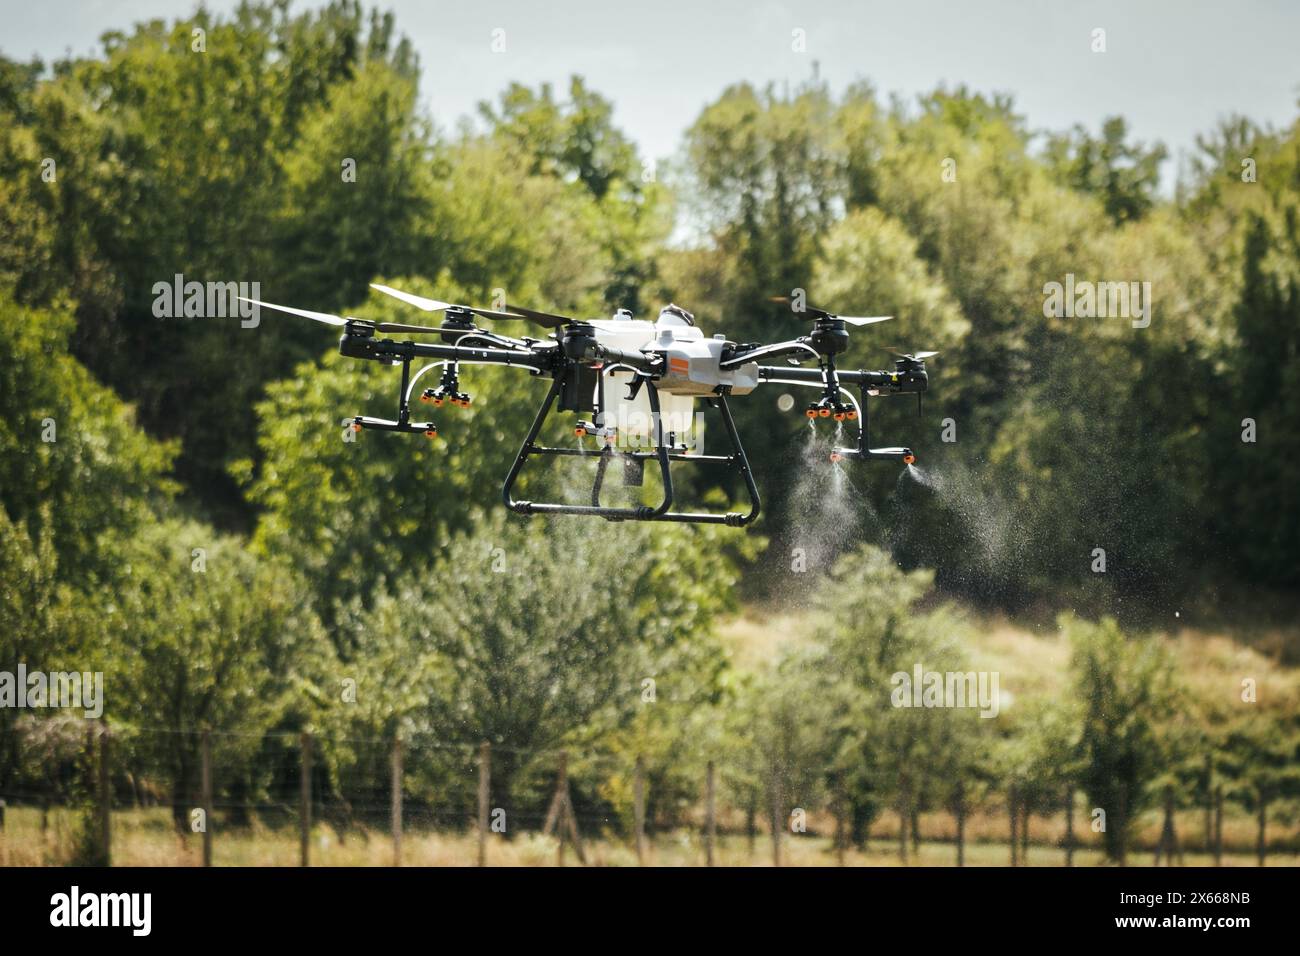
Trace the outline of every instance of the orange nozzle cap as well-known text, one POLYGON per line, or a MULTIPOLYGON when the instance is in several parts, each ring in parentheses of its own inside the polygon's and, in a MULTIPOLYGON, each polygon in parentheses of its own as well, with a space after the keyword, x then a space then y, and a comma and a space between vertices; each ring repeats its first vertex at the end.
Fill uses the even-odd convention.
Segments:
POLYGON ((818 415, 824 418, 829 417, 831 413, 829 408, 824 407, 818 410, 818 415))
POLYGON ((908 454, 904 455, 902 459, 904 463, 909 465, 914 463, 916 459, 915 454, 908 454))

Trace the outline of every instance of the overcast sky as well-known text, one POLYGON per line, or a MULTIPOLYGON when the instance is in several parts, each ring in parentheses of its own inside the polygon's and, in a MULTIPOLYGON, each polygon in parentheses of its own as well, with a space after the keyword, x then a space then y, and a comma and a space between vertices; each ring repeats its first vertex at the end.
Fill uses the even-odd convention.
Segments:
MULTIPOLYGON (((1285 0, 1081 2, 1077 0, 998 0, 983 2, 917 0, 792 2, 716 0, 458 0, 388 0, 377 5, 395 11, 398 27, 412 39, 422 61, 424 103, 445 130, 513 79, 530 84, 551 80, 560 91, 575 71, 616 104, 616 120, 650 158, 669 157, 703 105, 736 80, 798 84, 817 68, 836 93, 854 79, 869 78, 879 90, 912 96, 943 83, 1011 93, 1034 129, 1063 129, 1079 121, 1095 131, 1105 115, 1123 114, 1137 139, 1165 141, 1175 158, 1220 117, 1238 111, 1260 122, 1284 125, 1295 119, 1300 89, 1300 3, 1285 0), (1092 30, 1106 29, 1106 53, 1090 51, 1092 30), (791 50, 794 30, 804 30, 806 53, 791 50), (493 30, 504 30, 505 52, 493 53, 493 30)), ((0 53, 21 58, 92 52, 101 32, 153 17, 184 17, 194 5, 180 0, 6 0, 0 28, 0 53)), ((235 0, 208 0, 209 10, 233 10, 235 0)), ((1171 162, 1164 168, 1168 186, 1177 170, 1171 162)))

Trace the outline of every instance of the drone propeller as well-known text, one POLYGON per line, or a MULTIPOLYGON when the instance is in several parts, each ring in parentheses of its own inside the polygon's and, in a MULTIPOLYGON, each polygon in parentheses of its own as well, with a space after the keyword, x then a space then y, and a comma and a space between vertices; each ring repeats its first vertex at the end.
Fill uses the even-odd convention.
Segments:
POLYGON ((430 312, 444 310, 452 306, 453 304, 432 299, 398 290, 384 285, 371 283, 371 288, 398 299, 425 311, 430 312))
MULTIPOLYGON (((359 321, 352 318, 295 308, 243 297, 238 297, 240 301, 277 311, 310 319, 333 326, 343 326, 352 321, 359 321)), ((374 328, 381 332, 431 333, 441 331, 435 328, 397 323, 377 323, 374 328)))
POLYGON ((423 310, 431 312, 449 309, 460 309, 484 317, 494 319, 518 319, 524 316, 515 313, 490 310, 444 302, 409 293, 383 285, 371 283, 371 288, 398 299, 423 310))
POLYGON ((513 313, 512 318, 523 318, 531 320, 547 328, 556 328, 579 321, 567 316, 559 315, 507 304, 506 308, 513 313))
POLYGON ((348 319, 335 315, 294 308, 261 301, 240 296, 239 301, 246 302, 262 308, 266 308, 310 319, 330 325, 337 326, 342 326, 347 324, 348 319))
MULTIPOLYGON (((855 326, 863 326, 891 320, 894 316, 877 316, 867 317, 843 316, 810 306, 805 305, 802 311, 796 312, 796 317, 806 320, 837 319, 855 326)), ((772 296, 769 301, 779 304, 793 305, 793 300, 788 296, 772 296)))
POLYGON ((449 309, 461 309, 483 317, 499 320, 529 320, 548 328, 555 328, 578 321, 570 317, 548 313, 517 306, 507 305, 505 311, 497 311, 445 302, 416 295, 379 284, 371 284, 372 288, 426 311, 437 311, 449 309))
POLYGON ((854 326, 862 326, 892 320, 894 316, 851 317, 853 316, 831 316, 854 326))
POLYGON ((897 357, 913 361, 921 361, 941 354, 937 351, 920 351, 916 353, 907 353, 899 350, 893 347, 886 347, 886 351, 897 357))

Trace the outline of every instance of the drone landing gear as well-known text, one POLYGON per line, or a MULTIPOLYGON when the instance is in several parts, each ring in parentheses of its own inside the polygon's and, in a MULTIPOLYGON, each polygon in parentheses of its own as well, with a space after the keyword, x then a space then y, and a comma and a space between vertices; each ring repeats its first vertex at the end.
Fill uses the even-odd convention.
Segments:
MULTIPOLYGON (((630 520, 723 524, 737 527, 749 524, 758 516, 761 507, 759 494, 727 403, 725 391, 720 391, 715 400, 733 449, 730 455, 690 455, 674 447, 663 433, 658 391, 651 381, 645 382, 655 433, 655 450, 617 452, 610 441, 599 451, 538 445, 536 441, 555 402, 564 387, 564 376, 557 376, 534 420, 503 486, 502 495, 506 506, 518 514, 568 514, 601 517, 611 521, 630 520), (675 495, 670 466, 671 461, 720 462, 735 465, 744 480, 751 508, 745 513, 676 512, 671 510, 675 495), (589 505, 520 501, 513 499, 512 489, 530 455, 599 457, 589 505), (600 495, 608 465, 616 454, 623 459, 625 484, 638 485, 645 463, 652 460, 658 463, 665 497, 658 506, 611 507, 600 504, 600 495)), ((585 424, 578 426, 587 434, 585 424)))
POLYGON ((870 444, 870 423, 868 399, 876 394, 863 385, 861 395, 862 420, 859 435, 859 439, 857 448, 842 447, 833 449, 830 457, 833 464, 844 460, 895 460, 911 466, 917 458, 910 448, 897 446, 872 448, 870 444))
POLYGON ((423 434, 429 438, 437 438, 437 428, 433 422, 427 422, 395 421, 367 416, 355 416, 352 421, 354 432, 362 429, 423 434))
POLYGON ((411 356, 402 357, 402 373, 399 397, 398 420, 390 420, 361 415, 352 418, 352 429, 359 433, 362 429, 421 434, 430 439, 436 438, 438 433, 434 422, 412 422, 410 418, 407 396, 411 356))

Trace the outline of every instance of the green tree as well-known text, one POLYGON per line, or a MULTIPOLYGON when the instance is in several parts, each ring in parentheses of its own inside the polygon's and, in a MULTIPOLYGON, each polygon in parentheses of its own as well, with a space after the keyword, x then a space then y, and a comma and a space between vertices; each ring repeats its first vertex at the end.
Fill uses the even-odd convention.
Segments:
POLYGON ((172 520, 153 525, 121 545, 122 569, 90 597, 99 622, 98 645, 105 677, 106 717, 131 738, 137 764, 168 783, 176 826, 188 827, 188 809, 195 805, 198 776, 198 734, 206 728, 217 734, 224 777, 248 799, 256 776, 255 762, 274 729, 306 726, 317 709, 321 684, 333 677, 332 655, 312 608, 312 595, 292 573, 275 562, 258 559, 238 542, 198 523, 172 520))
POLYGON ((393 681, 421 688, 384 708, 386 720, 406 719, 411 739, 441 746, 493 743, 493 798, 514 821, 516 806, 536 806, 535 774, 550 775, 558 746, 596 741, 633 721, 645 706, 643 681, 651 678, 664 698, 709 696, 720 655, 710 635, 713 616, 731 607, 735 570, 721 557, 715 530, 624 524, 524 521, 497 511, 476 521, 471 530, 433 541, 433 557, 413 574, 392 581, 370 610, 354 614, 346 627, 341 657, 349 668, 358 668, 361 687, 393 681), (407 662, 396 672, 378 673, 375 668, 398 656, 407 662), (399 641, 405 653, 371 655, 377 640, 380 648, 399 641))
POLYGON ((1074 189, 1099 194, 1107 214, 1117 225, 1141 218, 1155 206, 1155 191, 1159 182, 1160 166, 1169 153, 1160 143, 1148 148, 1144 143, 1126 143, 1127 124, 1123 117, 1109 117, 1103 123, 1100 137, 1093 137, 1082 125, 1067 134, 1049 136, 1045 159, 1060 180, 1074 189))
POLYGON ((97 380, 67 350, 74 322, 67 309, 26 309, 0 297, 0 481, 5 512, 56 555, 60 581, 83 583, 86 576, 112 565, 112 557, 101 549, 100 538, 108 530, 128 534, 168 501, 175 487, 168 477, 176 446, 151 440, 138 427, 133 409, 97 380))
POLYGON ((1064 616, 1058 624, 1068 635, 1073 647, 1072 668, 1082 711, 1081 753, 1083 763, 1081 783, 1093 805, 1106 811, 1105 848, 1110 859, 1120 859, 1133 823, 1154 797, 1149 784, 1167 769, 1166 755, 1160 744, 1160 726, 1175 715, 1175 691, 1171 661, 1156 637, 1127 637, 1112 618, 1094 624, 1064 616))

